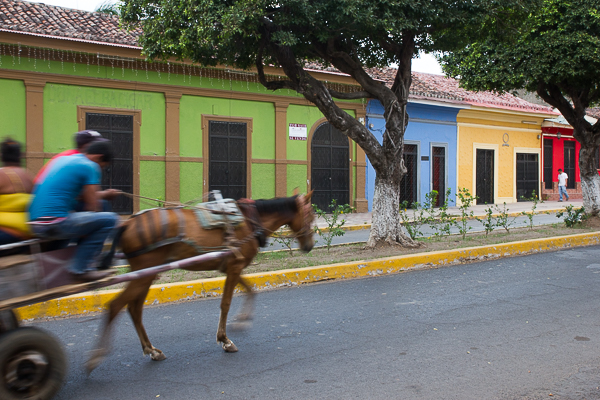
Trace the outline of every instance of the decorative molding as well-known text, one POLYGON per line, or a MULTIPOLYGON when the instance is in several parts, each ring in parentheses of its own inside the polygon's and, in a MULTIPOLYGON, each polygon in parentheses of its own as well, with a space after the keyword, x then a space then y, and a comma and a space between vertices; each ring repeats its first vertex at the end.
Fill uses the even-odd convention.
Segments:
POLYGON ((27 169, 34 174, 41 169, 44 163, 43 157, 39 157, 44 151, 44 119, 43 108, 44 100, 43 95, 46 82, 35 77, 30 77, 24 80, 26 95, 26 140, 25 147, 26 153, 31 156, 26 159, 27 169))
MULTIPOLYGON (((239 92, 228 90, 209 89, 165 84, 158 84, 145 82, 127 81, 122 81, 114 79, 102 78, 95 78, 48 73, 0 69, 0 78, 40 82, 103 88, 140 91, 155 92, 165 93, 166 92, 180 92, 184 95, 189 95, 205 97, 222 98, 254 101, 313 106, 315 106, 307 100, 299 97, 245 92, 239 92)), ((354 111, 362 110, 362 103, 335 102, 340 108, 356 110, 354 111)))

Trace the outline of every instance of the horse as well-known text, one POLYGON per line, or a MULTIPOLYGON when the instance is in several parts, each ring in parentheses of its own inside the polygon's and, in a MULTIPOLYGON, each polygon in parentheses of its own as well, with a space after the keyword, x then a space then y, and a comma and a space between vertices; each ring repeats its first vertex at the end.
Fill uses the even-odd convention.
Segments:
MULTIPOLYGON (((312 191, 307 194, 269 200, 257 200, 241 199, 236 202, 243 215, 243 222, 236 228, 229 227, 207 230, 198 223, 193 209, 179 208, 155 208, 135 215, 126 221, 119 236, 114 239, 119 242, 133 272, 168 262, 180 260, 215 250, 233 249, 233 255, 220 260, 205 262, 185 269, 192 271, 219 270, 227 275, 220 306, 221 310, 216 338, 225 352, 232 353, 239 350, 226 334, 226 323, 235 287, 238 283, 248 292, 237 320, 243 322, 250 321, 254 295, 250 286, 241 275, 244 268, 249 265, 261 247, 265 245, 267 237, 282 226, 288 225, 298 241, 302 251, 310 252, 314 245, 312 224, 314 217, 311 201, 312 191)), ((97 346, 86 363, 86 368, 89 374, 107 357, 111 324, 122 308, 126 306, 137 332, 144 355, 150 355, 152 360, 159 361, 166 359, 165 354, 151 344, 142 321, 143 304, 155 275, 130 281, 125 288, 109 305, 101 336, 97 346)))

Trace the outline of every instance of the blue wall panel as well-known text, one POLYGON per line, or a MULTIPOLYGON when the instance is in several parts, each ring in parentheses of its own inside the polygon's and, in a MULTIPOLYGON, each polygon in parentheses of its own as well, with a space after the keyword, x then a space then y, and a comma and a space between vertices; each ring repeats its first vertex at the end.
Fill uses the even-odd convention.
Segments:
MULTIPOLYGON (((423 202, 426 194, 432 190, 430 165, 431 157, 431 144, 447 146, 446 159, 447 170, 446 179, 446 187, 452 190, 451 199, 455 201, 456 189, 456 169, 457 135, 456 119, 459 109, 451 107, 409 103, 407 108, 409 116, 409 123, 405 135, 405 142, 418 145, 418 170, 417 175, 420 181, 418 185, 418 201, 423 202), (429 156, 429 161, 422 161, 421 156, 429 156)), ((383 117, 383 106, 376 100, 370 100, 367 109, 367 126, 381 144, 383 133, 385 129, 385 121, 383 117)), ((375 172, 367 156, 366 187, 366 194, 370 212, 372 208, 375 180, 375 172)))

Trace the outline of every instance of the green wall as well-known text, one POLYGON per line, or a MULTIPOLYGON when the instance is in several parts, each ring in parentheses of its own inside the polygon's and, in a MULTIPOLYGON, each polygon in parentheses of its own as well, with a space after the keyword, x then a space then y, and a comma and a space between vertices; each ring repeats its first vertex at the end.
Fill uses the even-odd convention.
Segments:
POLYGON ((292 194, 294 189, 297 187, 300 193, 305 193, 308 191, 307 180, 307 165, 302 165, 288 164, 287 169, 287 194, 290 195, 292 194))
MULTIPOLYGON (((158 161, 140 161, 140 195, 151 198, 165 200, 165 163, 158 161)), ((143 209, 157 207, 157 204, 153 202, 149 202, 148 200, 140 199, 140 210, 143 209)))
POLYGON ((275 197, 275 164, 253 164, 251 173, 252 185, 251 187, 252 191, 252 199, 269 199, 275 197))
POLYGON ((60 152, 73 147, 73 133, 78 132, 77 106, 84 106, 136 110, 141 110, 140 143, 141 155, 165 155, 165 101, 163 93, 158 93, 110 89, 48 83, 44 89, 44 152, 60 152))
POLYGON ((202 202, 203 190, 203 164, 195 162, 180 162, 180 201, 185 202, 196 199, 200 199, 199 202, 202 202))
POLYGON ((238 117, 247 118, 252 118, 252 158, 259 159, 273 159, 275 155, 275 114, 273 102, 264 102, 193 96, 182 96, 180 103, 180 148, 181 156, 191 156, 202 157, 202 128, 201 123, 202 115, 211 115, 234 118, 238 117))
POLYGON ((251 82, 257 79, 243 72, 233 73, 234 80, 225 79, 226 73, 219 69, 203 69, 186 66, 186 73, 175 73, 175 69, 167 63, 151 63, 143 61, 129 61, 102 59, 96 61, 95 57, 63 50, 37 49, 22 47, 21 56, 17 56, 17 51, 8 46, 4 46, 4 53, 0 55, 0 68, 5 69, 58 74, 82 77, 100 78, 139 82, 211 89, 302 97, 294 91, 285 89, 274 92, 268 90, 257 82, 251 82), (74 55, 77 62, 71 61, 74 55))
MULTIPOLYGON (((170 85, 218 90, 236 98, 236 92, 301 97, 297 92, 287 90, 269 91, 257 82, 251 82, 255 78, 244 73, 233 74, 233 80, 222 70, 205 70, 186 67, 186 74, 176 74, 169 64, 101 59, 98 63, 88 55, 56 50, 23 48, 19 56, 6 45, 0 57, 0 69, 55 74, 65 76, 108 79, 120 81, 160 84, 166 88, 170 85), (66 60, 75 55, 77 62, 66 60)), ((44 89, 44 152, 57 153, 73 147, 73 134, 78 131, 77 106, 141 111, 140 142, 140 156, 165 156, 165 101, 163 93, 147 92, 135 90, 110 89, 48 82, 44 89)), ((206 157, 202 148, 202 114, 237 118, 252 118, 251 157, 258 160, 273 160, 275 156, 275 108, 272 101, 266 102, 183 95, 180 102, 180 157, 206 157)), ((8 135, 24 143, 26 138, 26 103, 25 86, 21 80, 0 79, 0 137, 8 135)), ((140 161, 140 195, 158 198, 165 198, 165 161, 140 161)), ((202 197, 204 165, 198 162, 180 162, 180 190, 181 202, 202 197)), ((275 194, 275 164, 251 163, 252 198, 272 198, 275 194)), ((290 105, 287 110, 287 123, 306 124, 309 131, 323 115, 315 106, 290 105)), ((307 165, 288 165, 287 191, 290 195, 295 187, 306 192, 307 165)), ((307 141, 286 141, 287 159, 307 161, 307 141)), ((156 206, 141 202, 141 209, 156 206)))
POLYGON ((24 147, 26 139, 26 99, 25 86, 23 81, 17 80, 0 79, 0 93, 3 94, 0 98, 0 140, 8 136, 22 143, 23 147, 22 151, 26 151, 24 147))
MULTIPOLYGON (((318 120, 324 117, 322 113, 316 107, 295 105, 290 104, 287 110, 287 127, 290 123, 307 124, 307 133, 310 134, 311 129, 318 120)), ((292 140, 286 139, 287 143, 287 158, 290 160, 300 160, 307 161, 307 141, 292 140)))

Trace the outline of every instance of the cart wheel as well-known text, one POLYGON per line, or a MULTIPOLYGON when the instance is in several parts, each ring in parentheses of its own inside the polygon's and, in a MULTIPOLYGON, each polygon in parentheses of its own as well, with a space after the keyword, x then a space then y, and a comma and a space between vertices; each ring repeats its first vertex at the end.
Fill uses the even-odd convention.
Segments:
POLYGON ((7 332, 14 329, 18 328, 19 324, 18 320, 15 314, 12 310, 6 310, 4 311, 0 311, 0 334, 7 332))
POLYGON ((61 387, 66 371, 66 358, 59 342, 52 336, 36 328, 27 327, 15 329, 0 335, 0 399, 7 400, 20 400, 24 399, 45 400, 51 399, 61 387))

